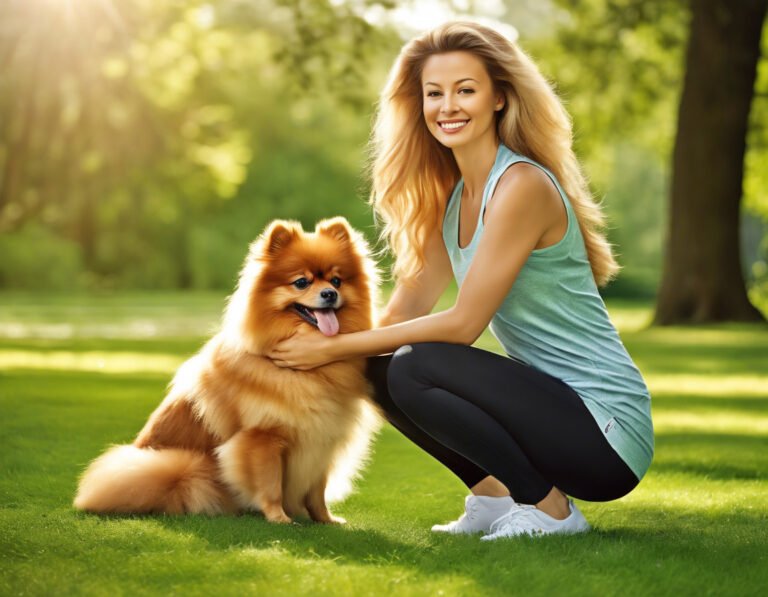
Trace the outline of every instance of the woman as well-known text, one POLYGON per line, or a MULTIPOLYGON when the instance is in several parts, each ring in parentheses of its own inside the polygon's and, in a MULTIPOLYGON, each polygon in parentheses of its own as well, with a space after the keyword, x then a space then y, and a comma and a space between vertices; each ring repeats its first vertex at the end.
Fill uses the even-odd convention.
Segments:
POLYGON ((490 28, 464 21, 442 25, 404 45, 382 94, 373 139, 374 152, 372 202, 395 254, 396 286, 377 329, 328 338, 312 331, 283 341, 271 355, 278 365, 303 369, 346 358, 367 356, 377 399, 393 426, 452 470, 472 490, 460 519, 432 530, 456 533, 487 532, 484 541, 525 534, 571 533, 589 530, 589 525, 569 496, 592 501, 614 500, 632 491, 649 467, 654 447, 648 388, 620 340, 597 290, 619 269, 600 230, 603 217, 590 195, 573 152, 570 120, 556 96, 530 59, 514 44, 490 28), (509 357, 493 354, 470 346, 489 325, 509 357), (455 305, 445 311, 429 314, 454 274, 460 286, 455 305))

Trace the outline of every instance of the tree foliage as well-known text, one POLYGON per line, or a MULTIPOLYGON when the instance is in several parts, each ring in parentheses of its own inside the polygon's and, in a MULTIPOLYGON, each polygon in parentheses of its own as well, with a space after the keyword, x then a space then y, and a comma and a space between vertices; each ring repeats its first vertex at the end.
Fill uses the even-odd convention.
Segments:
MULTIPOLYGON (((311 226, 316 218, 341 212, 373 235, 364 182, 365 148, 375 99, 402 40, 393 30, 362 18, 374 8, 385 12, 401 4, 392 0, 120 0, 6 0, 0 4, 0 240, 18 248, 38 244, 50 253, 60 246, 69 274, 51 283, 151 287, 229 287, 247 244, 269 218, 294 216, 311 226)), ((635 277, 653 289, 661 264, 670 156, 683 71, 683 53, 690 17, 688 0, 551 0, 547 3, 509 1, 508 18, 524 15, 521 42, 555 83, 575 121, 576 146, 609 217, 609 235, 626 270, 614 288, 635 277)), ((766 116, 768 109, 768 69, 762 60, 750 131, 744 202, 750 221, 746 259, 757 262, 752 277, 768 276, 768 266, 754 256, 763 233, 757 215, 768 218, 766 116)), ((21 260, 0 258, 0 286, 45 285, 47 259, 21 260)), ((481 11, 485 3, 444 0, 447 4, 481 11)))
POLYGON ((388 31, 377 31, 347 7, 326 1, 279 0, 268 2, 172 0, 160 3, 149 0, 8 0, 0 8, 0 233, 22 240, 41 226, 56 237, 75 241, 93 281, 144 286, 189 286, 200 278, 191 259, 196 230, 230 198, 254 205, 246 210, 259 216, 247 226, 249 241, 268 218, 302 210, 287 207, 301 162, 294 157, 312 146, 322 155, 330 140, 337 145, 341 159, 311 160, 318 183, 307 182, 304 188, 332 190, 321 181, 345 178, 334 190, 346 188, 354 193, 361 160, 352 157, 364 141, 364 127, 351 127, 338 115, 353 111, 361 113, 374 98, 363 76, 372 54, 387 46, 388 31), (272 179, 282 177, 285 190, 273 190, 272 179), (325 148, 315 141, 325 135, 325 148))

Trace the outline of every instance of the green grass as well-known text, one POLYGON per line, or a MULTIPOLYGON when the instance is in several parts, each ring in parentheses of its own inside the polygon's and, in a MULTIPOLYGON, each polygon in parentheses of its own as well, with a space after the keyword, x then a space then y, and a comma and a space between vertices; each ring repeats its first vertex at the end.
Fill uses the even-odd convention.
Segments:
MULTIPOLYGON (((655 460, 646 478, 631 495, 612 503, 579 504, 595 530, 584 536, 510 540, 487 545, 476 538, 433 536, 428 527, 458 515, 465 490, 455 478, 388 427, 379 435, 373 459, 355 493, 333 509, 350 521, 344 528, 310 525, 272 526, 257 516, 219 517, 101 517, 76 513, 70 506, 79 472, 109 443, 130 441, 161 397, 174 368, 198 348, 218 320, 224 296, 171 294, 91 297, 0 294, 0 595, 258 594, 271 595, 321 594, 473 595, 516 594, 623 595, 762 594, 768 584, 768 328, 761 326, 726 325, 691 328, 645 329, 650 305, 622 302, 608 305, 624 339, 651 387, 657 436, 655 460)), ((494 341, 485 335, 478 344, 495 351, 494 341)))

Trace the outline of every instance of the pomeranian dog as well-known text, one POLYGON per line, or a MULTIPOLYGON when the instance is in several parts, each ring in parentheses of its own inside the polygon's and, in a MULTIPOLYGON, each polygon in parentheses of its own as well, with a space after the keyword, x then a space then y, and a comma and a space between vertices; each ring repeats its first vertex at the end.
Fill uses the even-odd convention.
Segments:
POLYGON ((274 220, 250 247, 237 287, 228 302, 220 332, 179 368, 165 397, 131 445, 114 446, 90 464, 82 476, 74 503, 76 509, 100 513, 227 513, 258 510, 271 522, 289 523, 296 516, 308 516, 319 523, 344 522, 330 513, 326 502, 348 494, 380 419, 369 401, 364 358, 341 361, 305 371, 277 367, 265 354, 279 341, 293 334, 299 326, 311 325, 327 336, 372 328, 378 276, 363 236, 351 228, 342 216, 319 221, 314 233, 305 233, 297 221, 274 220))

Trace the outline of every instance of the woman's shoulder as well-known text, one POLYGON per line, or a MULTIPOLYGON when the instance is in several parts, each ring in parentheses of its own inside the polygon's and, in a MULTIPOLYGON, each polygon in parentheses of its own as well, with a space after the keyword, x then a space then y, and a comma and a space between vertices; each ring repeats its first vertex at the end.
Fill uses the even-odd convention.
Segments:
POLYGON ((504 221, 519 220, 526 220, 534 227, 547 230, 557 224, 563 210, 563 200, 558 189, 545 171, 533 164, 523 161, 510 165, 501 175, 491 197, 489 198, 487 208, 487 217, 498 216, 504 221))
MULTIPOLYGON (((519 217, 524 213, 547 222, 557 216, 562 202, 558 191, 544 172, 532 165, 520 162, 507 169, 501 176, 487 204, 487 212, 488 216, 494 213, 504 213, 511 209, 519 217)), ((512 212, 506 215, 512 216, 512 212)))
POLYGON ((500 175, 492 196, 496 197, 508 194, 551 202, 556 205, 561 202, 560 193, 548 173, 539 166, 527 161, 518 161, 508 165, 500 175))

